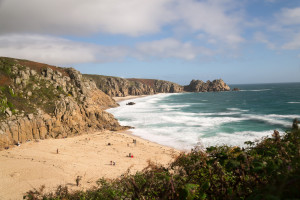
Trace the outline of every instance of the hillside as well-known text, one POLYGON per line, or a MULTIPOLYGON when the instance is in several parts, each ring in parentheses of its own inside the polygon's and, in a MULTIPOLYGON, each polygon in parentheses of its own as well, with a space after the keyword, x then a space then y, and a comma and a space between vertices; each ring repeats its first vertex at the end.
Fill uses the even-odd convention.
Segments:
POLYGON ((117 106, 116 102, 96 87, 95 83, 85 78, 77 70, 70 68, 61 68, 40 63, 17 59, 2 57, 0 59, 0 149, 5 148, 18 143, 22 143, 28 140, 50 138, 60 138, 82 133, 91 130, 101 130, 105 129, 112 130, 117 130, 122 129, 118 122, 111 114, 104 111, 105 109, 117 106))
POLYGON ((116 77, 97 75, 92 75, 84 74, 84 76, 91 79, 96 82, 97 87, 108 95, 115 97, 122 97, 130 95, 149 95, 159 93, 177 93, 183 91, 183 87, 173 82, 151 79, 127 79, 116 77))
POLYGON ((185 86, 180 85, 172 82, 162 80, 150 79, 134 79, 136 78, 127 79, 116 77, 107 76, 99 75, 92 75, 84 74, 84 76, 96 82, 97 87, 108 95, 114 97, 122 97, 130 95, 147 95, 161 93, 170 93, 193 92, 206 92, 229 91, 230 87, 221 79, 215 80, 211 82, 211 81, 204 82, 200 80, 192 80, 189 85, 185 86))

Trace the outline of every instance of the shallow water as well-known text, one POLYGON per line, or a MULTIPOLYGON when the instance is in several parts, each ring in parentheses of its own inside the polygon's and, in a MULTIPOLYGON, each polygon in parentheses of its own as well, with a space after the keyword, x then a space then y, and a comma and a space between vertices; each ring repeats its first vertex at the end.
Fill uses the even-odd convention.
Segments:
POLYGON ((267 84, 245 85, 234 85, 230 88, 237 87, 242 90, 238 92, 196 93, 166 94, 160 94, 121 102, 120 107, 107 110, 119 120, 122 125, 127 125, 135 127, 133 134, 158 143, 180 149, 189 149, 197 145, 207 146, 214 145, 222 145, 222 144, 243 146, 245 141, 258 139, 264 136, 271 135, 274 129, 283 132, 291 127, 293 118, 300 118, 300 83, 290 83, 288 84, 267 84), (125 105, 130 101, 134 101, 136 104, 132 106, 125 105))

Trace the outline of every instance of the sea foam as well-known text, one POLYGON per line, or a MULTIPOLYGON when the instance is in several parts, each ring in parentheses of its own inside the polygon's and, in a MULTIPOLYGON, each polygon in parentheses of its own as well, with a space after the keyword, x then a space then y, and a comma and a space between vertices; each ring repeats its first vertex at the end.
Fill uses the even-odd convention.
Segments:
MULTIPOLYGON (((244 146, 245 141, 258 139, 272 134, 274 129, 276 129, 282 132, 291 127, 292 118, 300 118, 300 115, 283 113, 270 113, 266 114, 263 109, 266 107, 263 103, 260 108, 256 100, 253 105, 249 100, 249 96, 245 97, 241 93, 231 92, 227 93, 201 93, 193 94, 189 93, 179 94, 160 94, 129 100, 137 103, 131 106, 127 105, 128 101, 119 102, 120 107, 114 108, 108 110, 119 120, 121 125, 133 126, 136 129, 132 129, 133 134, 145 139, 165 145, 184 150, 188 150, 200 144, 204 147, 212 145, 220 145, 224 144, 234 146, 244 146)), ((270 89, 262 89, 257 91, 263 92, 270 89)), ((257 98, 253 92, 253 99, 257 98)))

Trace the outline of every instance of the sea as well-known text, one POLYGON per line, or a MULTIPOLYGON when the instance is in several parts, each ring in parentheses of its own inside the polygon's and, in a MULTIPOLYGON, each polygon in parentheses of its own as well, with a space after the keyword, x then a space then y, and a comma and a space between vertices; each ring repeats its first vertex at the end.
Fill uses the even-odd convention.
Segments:
POLYGON ((109 109, 108 112, 112 113, 119 121, 121 125, 130 126, 134 127, 132 134, 148 140, 154 142, 182 150, 189 150, 194 147, 205 148, 214 145, 220 146, 221 145, 238 146, 243 147, 245 141, 255 141, 267 136, 271 136, 274 130, 278 130, 282 134, 292 126, 292 121, 296 118, 300 119, 300 83, 282 83, 278 84, 260 84, 230 85, 231 89, 237 87, 241 91, 215 92, 191 93, 159 94, 120 102, 120 107, 109 109), (135 102, 135 105, 125 105, 131 101, 135 102))

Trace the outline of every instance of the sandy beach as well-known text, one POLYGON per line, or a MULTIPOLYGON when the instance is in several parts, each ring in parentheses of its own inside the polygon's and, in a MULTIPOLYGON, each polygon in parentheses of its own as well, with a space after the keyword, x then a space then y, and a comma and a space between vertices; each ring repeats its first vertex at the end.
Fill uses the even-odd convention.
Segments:
POLYGON ((72 190, 79 189, 83 190, 92 187, 99 178, 104 177, 109 179, 118 178, 129 169, 131 173, 141 170, 147 166, 147 161, 150 160, 158 164, 166 165, 172 161, 180 152, 177 150, 141 139, 130 134, 130 132, 114 132, 106 131, 86 134, 70 138, 60 139, 52 139, 35 141, 31 141, 21 145, 21 146, 2 151, 0 151, 0 200, 15 199, 22 199, 23 194, 27 191, 34 188, 38 189, 42 185, 46 185, 46 191, 52 191, 60 184, 65 185, 72 190), (77 176, 83 176, 78 188, 75 180, 77 176), (133 154, 133 158, 128 157, 129 153, 133 154), (116 166, 110 164, 112 160, 116 166), (132 143, 134 138, 137 144, 132 143))

